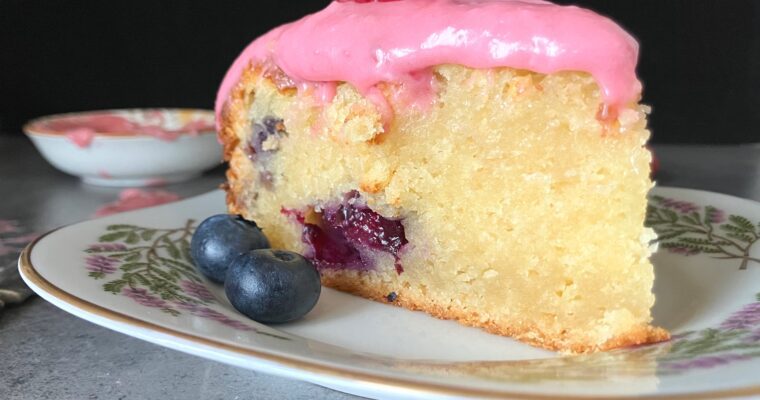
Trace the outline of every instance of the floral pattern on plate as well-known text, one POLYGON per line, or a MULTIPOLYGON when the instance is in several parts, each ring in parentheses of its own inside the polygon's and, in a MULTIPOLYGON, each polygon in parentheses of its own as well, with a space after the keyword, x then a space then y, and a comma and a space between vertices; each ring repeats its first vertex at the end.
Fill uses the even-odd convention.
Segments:
POLYGON ((85 259, 85 268, 92 279, 110 279, 102 286, 104 291, 117 295, 122 295, 145 307, 155 308, 176 317, 185 311, 195 316, 210 319, 237 330, 254 332, 289 341, 286 337, 259 331, 245 322, 228 316, 208 306, 217 303, 216 299, 196 270, 190 255, 190 240, 195 229, 195 220, 188 220, 183 227, 166 229, 148 228, 125 224, 109 225, 99 238, 99 242, 89 246, 84 252, 89 254, 85 259))
POLYGON ((689 256, 703 253, 708 254, 718 259, 735 260, 740 260, 739 270, 745 270, 750 262, 760 263, 760 259, 750 256, 750 250, 760 239, 760 222, 753 222, 749 218, 739 215, 727 215, 725 211, 709 205, 702 207, 692 202, 654 195, 650 199, 650 204, 647 211, 647 225, 654 228, 658 234, 658 241, 661 246, 671 252, 689 256))

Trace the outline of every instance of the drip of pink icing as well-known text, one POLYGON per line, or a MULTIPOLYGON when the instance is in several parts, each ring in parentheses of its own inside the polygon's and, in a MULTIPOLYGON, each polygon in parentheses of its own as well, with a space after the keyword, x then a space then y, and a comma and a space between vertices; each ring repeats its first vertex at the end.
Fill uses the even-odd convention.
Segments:
POLYGON ((90 146, 97 132, 94 129, 86 127, 77 127, 66 131, 65 136, 78 147, 82 148, 86 148, 90 146))
POLYGON ((544 73, 564 71, 583 71, 591 74, 598 81, 605 104, 614 108, 623 107, 637 100, 642 88, 635 73, 639 47, 636 40, 610 19, 574 6, 560 6, 538 0, 403 0, 388 2, 333 2, 326 9, 275 29, 257 39, 246 48, 229 69, 219 89, 216 101, 217 124, 223 106, 245 67, 251 63, 273 63, 292 79, 301 90, 316 84, 323 101, 333 92, 336 82, 348 82, 382 108, 387 100, 372 94, 379 82, 399 83, 415 92, 406 96, 414 103, 425 103, 423 99, 430 98, 430 86, 419 83, 432 66, 443 64, 458 64, 476 68, 510 67, 544 73))

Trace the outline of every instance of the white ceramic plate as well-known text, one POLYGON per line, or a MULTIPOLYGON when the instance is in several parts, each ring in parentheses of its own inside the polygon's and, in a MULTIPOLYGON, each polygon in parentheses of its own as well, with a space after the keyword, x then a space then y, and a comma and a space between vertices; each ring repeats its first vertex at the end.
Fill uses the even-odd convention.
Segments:
POLYGON ((657 304, 654 309, 655 323, 671 330, 675 336, 671 342, 590 355, 564 357, 448 321, 325 289, 317 307, 303 320, 288 325, 265 326, 246 319, 231 308, 219 286, 203 281, 189 263, 185 250, 195 222, 224 211, 223 192, 214 192, 178 203, 93 220, 55 230, 28 246, 19 262, 24 279, 40 296, 69 312, 96 324, 177 350, 239 366, 303 380, 368 397, 424 398, 445 397, 579 398, 601 396, 622 396, 706 398, 760 395, 760 231, 760 203, 719 194, 674 188, 657 188, 652 192, 649 220, 664 238, 655 257, 657 304))

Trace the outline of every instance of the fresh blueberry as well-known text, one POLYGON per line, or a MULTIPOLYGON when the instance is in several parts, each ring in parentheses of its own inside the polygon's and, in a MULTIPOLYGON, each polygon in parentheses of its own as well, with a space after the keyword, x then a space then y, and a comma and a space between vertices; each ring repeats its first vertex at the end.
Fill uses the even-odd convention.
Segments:
POLYGON ((270 247, 269 241, 258 226, 254 222, 246 220, 240 215, 219 214, 208 218, 200 224, 191 240, 191 255, 199 271, 211 280, 220 283, 224 282, 227 270, 234 260, 241 254, 250 250, 266 248, 270 247))
POLYGON ((321 287, 319 274, 310 261, 299 254, 282 250, 260 249, 241 254, 233 263, 227 272, 225 283, 225 292, 230 302, 237 310, 252 319, 264 323, 285 323, 302 317, 314 307, 320 295, 321 287))

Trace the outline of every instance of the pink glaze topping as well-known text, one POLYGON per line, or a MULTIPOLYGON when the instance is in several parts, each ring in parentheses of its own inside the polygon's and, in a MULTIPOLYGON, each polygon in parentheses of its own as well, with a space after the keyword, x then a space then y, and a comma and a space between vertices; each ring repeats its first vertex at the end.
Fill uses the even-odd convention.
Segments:
POLYGON ((641 87, 635 73, 639 47, 636 40, 610 19, 574 6, 560 6, 538 0, 402 0, 397 1, 335 1, 321 11, 275 29, 257 39, 246 48, 229 69, 220 87, 216 101, 217 121, 232 88, 237 82, 244 68, 251 63, 274 64, 290 77, 300 90, 309 89, 321 100, 330 100, 337 82, 348 82, 377 104, 381 111, 388 109, 386 101, 375 85, 382 82, 400 83, 414 93, 404 95, 414 103, 431 98, 430 67, 442 64, 457 64, 475 68, 509 67, 544 73, 564 71, 580 71, 590 73, 599 84, 605 104, 614 108, 623 107, 638 100, 641 87))
POLYGON ((208 115, 183 110, 175 112, 167 110, 157 109, 153 110, 107 111, 65 115, 41 119, 29 125, 29 131, 42 133, 63 135, 80 148, 88 147, 96 136, 131 136, 146 135, 169 141, 175 140, 184 134, 195 135, 201 132, 214 131, 214 123, 208 115))

